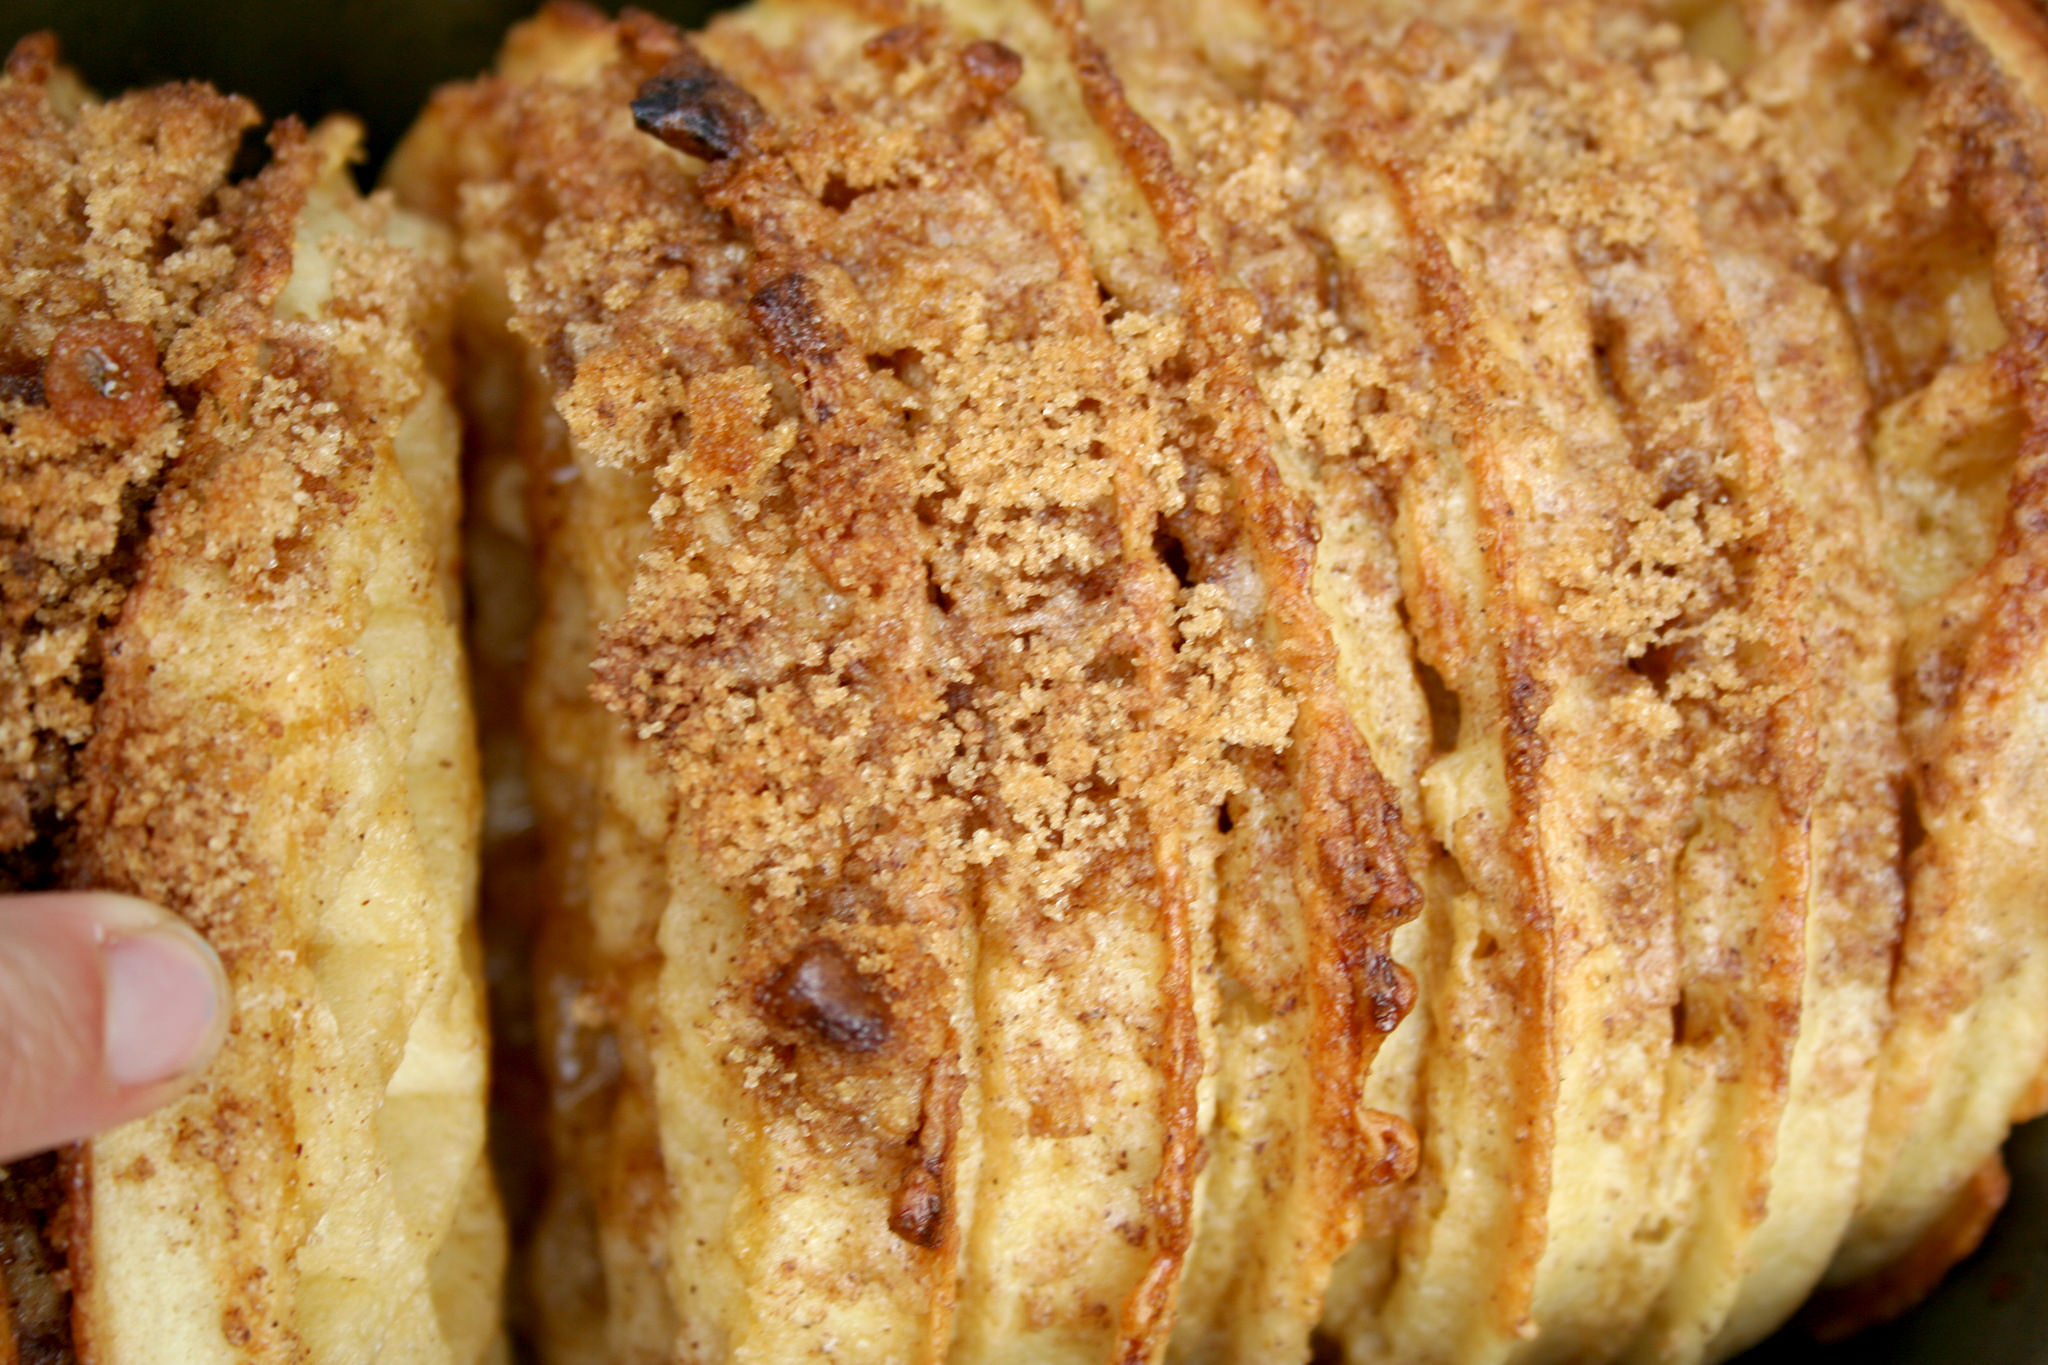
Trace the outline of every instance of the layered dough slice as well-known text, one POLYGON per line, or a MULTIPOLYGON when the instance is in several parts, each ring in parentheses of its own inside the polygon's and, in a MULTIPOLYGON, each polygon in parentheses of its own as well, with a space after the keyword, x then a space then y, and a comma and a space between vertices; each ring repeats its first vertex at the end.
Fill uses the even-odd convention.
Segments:
MULTIPOLYGON (((1401 317, 1403 265, 1453 328, 1481 314, 1467 409, 1497 412, 1523 392, 1571 451, 1564 465, 1513 475, 1540 490, 1534 504, 1479 503, 1480 546, 1529 542, 1539 595, 1600 532, 1542 551, 1595 466, 1603 388, 1663 511, 1681 511, 1703 458, 1719 480, 1692 551, 1635 519, 1625 481, 1591 493, 1596 516, 1630 526, 1631 552, 1599 589, 1690 649, 1746 638, 1708 678, 1672 680, 1670 645, 1632 640, 1622 654, 1668 696, 1714 699, 1720 717, 1688 716, 1683 781, 1736 784, 1730 831, 1776 822, 1746 873, 1694 795, 1676 882, 1680 961, 1660 988, 1653 940, 1636 939, 1634 990, 1672 999, 1674 1043, 1662 1105, 1588 1107, 1572 1095, 1574 1064, 1611 1079, 1627 1057, 1612 976, 1568 972, 1588 887, 1564 840, 1541 844, 1533 884, 1547 894, 1556 1087, 1542 1266, 1522 1299, 1507 1224, 1461 1221, 1459 1186, 1499 1197, 1529 1158, 1454 1166, 1517 1102, 1506 1088, 1463 1111, 1426 1108, 1475 1030, 1454 1011, 1474 994, 1428 964, 1417 1014, 1439 1030, 1421 1049, 1423 1169, 1393 1284, 1371 1238, 1353 1252, 1334 1304, 1361 1358, 1427 1359, 1504 1350, 1546 1359, 1725 1357, 1779 1323, 1835 1262, 1819 1325, 1832 1331, 1912 1302, 1973 1243, 1998 1200, 1995 1145, 2038 1105, 2039 996, 2027 979, 2042 927, 2029 886, 2041 865, 2004 835, 1990 859, 2003 882, 1953 898, 1914 858, 1909 911, 1897 859, 1923 833, 1917 804, 1899 805, 1909 754, 1961 753, 2019 828, 2032 764, 2023 727, 1932 735, 1894 702, 1892 669, 1926 680, 1930 609, 1908 566, 1934 561, 1946 587, 2024 540, 2025 496, 2009 472, 2026 449, 2033 346, 2038 230, 2024 169, 2039 165, 2038 54, 2025 26, 1994 6, 1953 15, 1914 6, 1686 15, 1683 33, 1618 7, 1500 7, 1468 18, 1467 47, 1385 8, 1336 5, 1133 19, 1133 7, 1106 8, 1099 24, 1133 29, 1111 59, 1208 183, 1213 242, 1263 301, 1290 252, 1356 335, 1387 335, 1401 317), (1959 1041, 1977 1021, 2017 1048, 1936 1078, 1929 1033, 1959 1041), (1905 450, 1947 468, 1902 493, 1889 467, 1905 450), (1653 1173, 1634 1195, 1573 1180, 1580 1171, 1653 1173), (1412 245, 1386 242, 1388 185, 1406 202, 1412 245), (1489 1309, 1527 1345, 1469 1343, 1489 1309), (1942 395, 1883 410, 1889 382, 1942 395), (1576 262, 1541 263, 1547 221, 1576 262), (1556 390, 1583 358, 1589 405, 1556 390), (1574 1018, 1597 1022, 1604 1045, 1570 1039, 1574 1018), (1759 779, 1772 815, 1743 814, 1759 779), (1436 267, 1432 238, 1447 245, 1455 280, 1436 267), (1750 527, 1715 547, 1716 519, 1750 527), (1693 615, 1736 584, 1732 608, 1693 615), (1692 575, 1683 612, 1657 622, 1692 575)), ((1532 621, 1555 820, 1605 744, 1625 741, 1630 709, 1608 696, 1582 732, 1597 747, 1570 752, 1567 698, 1593 658, 1554 617, 1589 623, 1570 596, 1544 601, 1532 621)), ((1974 673, 2023 716, 2032 690, 1999 654, 2028 656, 2026 621, 1976 618, 1974 663, 1951 658, 1944 687, 1974 673)), ((1453 444, 1465 460, 1527 461, 1545 433, 1507 423, 1505 445, 1469 424, 1453 444)), ((1419 658, 1442 667, 1430 620, 1410 600, 1419 658)), ((1527 1051, 1500 1067, 1541 1104, 1527 1051)), ((1668 819, 1646 795, 1620 803, 1648 830, 1668 819)), ((1439 393, 1459 394, 1462 365, 1426 370, 1439 393)), ((1654 747, 1627 770, 1656 790, 1654 747)), ((1266 302, 1266 334, 1287 336, 1287 315, 1266 302)), ((1400 447, 1384 437, 1360 446, 1373 461, 1400 447)), ((1398 379, 1365 401, 1394 407, 1398 379)), ((1324 350, 1316 380, 1342 384, 1324 350)), ((1944 629, 1971 620, 1943 600, 1944 629)))
MULTIPOLYGON (((1247 874, 1302 973, 1285 987, 1315 1052, 1287 1055, 1288 1178, 1326 1228, 1299 1254, 1334 1257, 1361 1186, 1401 1170, 1408 1134, 1355 1108, 1365 1062, 1406 996, 1384 943, 1412 906, 1390 800, 1334 688, 1336 649, 1307 592, 1312 543, 1277 474, 1264 414, 1191 224, 1153 219, 1180 189, 1154 138, 1082 64, 1032 93, 1103 176, 1099 199, 1076 205, 1007 90, 1051 65, 906 15, 894 26, 794 7, 752 11, 687 44, 660 26, 552 10, 514 38, 499 78, 443 97, 398 159, 396 183, 463 225, 486 332, 506 314, 531 349, 521 373, 566 419, 567 441, 524 425, 526 514, 543 568, 532 698, 536 769, 571 768, 580 811, 558 813, 555 881, 575 1004, 615 1062, 589 1124, 564 1116, 556 1224, 599 1286, 614 1358, 1157 1359, 1199 1223, 1220 989, 1214 971, 1226 846, 1253 840, 1275 860, 1247 874), (592 718, 570 681, 596 658, 600 694, 633 728, 592 718)), ((569 1316, 544 1331, 559 1352, 577 1351, 569 1316)), ((1048 52, 1070 39, 1024 9, 1048 52)))
POLYGON ((2031 474, 2041 218, 2022 26, 1998 6, 1463 4, 1207 0, 1188 6, 957 0, 936 13, 822 4, 755 5, 695 36, 557 7, 515 34, 497 76, 442 95, 394 170, 402 194, 461 230, 492 514, 539 558, 527 760, 549 852, 545 1011, 556 1052, 559 1172, 536 1265, 553 1358, 1485 1361, 1720 1360, 1782 1322, 1825 1276, 1836 1325, 1904 1301, 1970 1244, 1996 1201, 1995 1148, 2044 1073, 2033 819, 2031 474))
POLYGON ((0 828, 9 888, 100 886, 152 898, 192 920, 222 954, 237 1000, 225 1051, 192 1092, 160 1113, 9 1173, 0 1202, 0 1271, 11 1322, 0 1357, 30 1361, 484 1362, 497 1354, 503 1231, 483 1150, 486 1055, 472 929, 478 791, 454 580, 458 427, 447 384, 453 277, 444 233, 352 187, 357 131, 345 122, 277 129, 261 170, 244 173, 255 110, 200 86, 175 86, 98 103, 56 66, 53 44, 33 38, 16 47, 0 85, 0 175, 10 266, 0 288, 0 458, 7 462, 4 687, 7 765, 0 777, 0 828))
MULTIPOLYGON (((1763 1185, 1797 1018, 1805 909, 1812 686, 1799 642, 1801 528, 1781 488, 1777 451, 1688 205, 1664 174, 1634 69, 1582 51, 1604 88, 1568 85, 1550 75, 1564 35, 1525 23, 1505 57, 1416 31, 1391 55, 1372 46, 1382 15, 1208 6, 1196 23, 1118 5, 1098 19, 1136 103, 1169 130, 1208 192, 1212 241, 1261 304, 1275 391, 1325 445, 1304 471, 1325 507, 1360 507, 1399 556, 1392 593, 1415 640, 1389 650, 1433 704, 1435 734, 1378 726, 1390 749, 1406 741, 1432 855, 1416 1046, 1386 1054, 1372 1089, 1405 1094, 1424 1138, 1422 1170, 1405 1217, 1352 1250, 1331 1299, 1337 1326, 1359 1359, 1612 1355, 1655 1313, 1710 1315, 1684 1298, 1728 1293, 1744 1215, 1763 1185)), ((1353 597, 1389 576, 1355 554, 1331 560, 1353 597)), ((1333 582, 1327 609, 1353 612, 1333 582)))
MULTIPOLYGON (((1903 828, 1907 898, 1856 1215, 1830 1274, 1840 1326, 1918 1299, 1980 1236, 2004 1191, 1996 1151, 2011 1123, 2041 1111, 2048 1021, 2042 1018, 2042 866, 2034 832, 2044 814, 2038 760, 2042 657, 2036 465, 2043 438, 2043 251, 2048 212, 2039 187, 2048 134, 2029 96, 2041 88, 2041 35, 1994 6, 1960 5, 1951 10, 1854 7, 1761 58, 1746 80, 1784 104, 1787 117, 1842 131, 1856 118, 1863 134, 1831 138, 1814 171, 1841 186, 1827 228, 1840 243, 1842 294, 1866 364, 1874 405, 1867 445, 1882 505, 1884 558, 1903 616, 1896 680, 1910 783, 1903 828)), ((1766 11, 1755 20, 1766 41, 1788 16, 1766 11)))

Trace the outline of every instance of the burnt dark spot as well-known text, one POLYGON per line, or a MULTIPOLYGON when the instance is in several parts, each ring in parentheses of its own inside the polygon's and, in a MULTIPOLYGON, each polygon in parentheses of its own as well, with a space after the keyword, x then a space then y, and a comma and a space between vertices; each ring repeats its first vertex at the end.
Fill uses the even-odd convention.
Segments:
POLYGON ((752 316, 777 354, 793 363, 814 366, 827 362, 843 343, 843 336, 819 316, 808 277, 794 272, 771 282, 755 294, 751 301, 752 316))
POLYGON ((928 1249, 938 1246, 944 1231, 944 1196, 940 1178, 921 1162, 912 1167, 895 1195, 889 1221, 891 1231, 906 1242, 928 1249))
POLYGON ((802 1029, 843 1050, 859 1053, 875 1052, 889 1041, 890 1018, 885 999, 853 965, 839 946, 823 939, 807 943, 759 992, 759 1004, 769 1016, 789 1027, 802 1029))
POLYGON ((59 332, 43 370, 42 385, 49 406, 63 424, 79 435, 136 435, 147 425, 164 393, 154 338, 140 325, 107 321, 76 323, 59 332))
POLYGON ((975 91, 987 99, 994 99, 1011 89, 1021 77, 1024 63, 1021 56, 1001 43, 989 40, 980 40, 968 44, 961 54, 961 65, 975 91))
POLYGON ((1217 808, 1216 825, 1219 833, 1228 834, 1236 827, 1227 803, 1220 803, 1217 808))
POLYGON ((1335 1337, 1319 1327, 1311 1333, 1310 1344, 1311 1350, 1310 1365, 1345 1365, 1345 1352, 1335 1337))
POLYGON ((1369 966, 1364 987, 1364 1007, 1370 1025, 1375 1032, 1383 1035, 1392 1033, 1414 1005, 1415 987, 1412 976, 1402 967, 1383 955, 1375 957, 1369 966))
POLYGON ((844 212, 861 197, 864 191, 854 188, 841 176, 835 174, 828 177, 819 196, 819 201, 823 206, 836 212, 844 212))
POLYGON ((1617 344, 1612 321, 1601 317, 1591 352, 1593 368, 1604 394, 1626 412, 1627 406, 1615 367, 1613 352, 1617 344))
POLYGON ((641 85, 631 106, 635 127, 675 149, 707 161, 723 161, 744 152, 757 132, 768 123, 766 116, 754 98, 686 42, 682 51, 664 70, 641 85))

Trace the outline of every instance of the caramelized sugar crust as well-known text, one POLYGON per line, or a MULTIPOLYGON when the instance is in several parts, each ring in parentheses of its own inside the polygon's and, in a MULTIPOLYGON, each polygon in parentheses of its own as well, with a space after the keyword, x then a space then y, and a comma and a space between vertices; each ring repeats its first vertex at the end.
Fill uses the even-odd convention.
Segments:
POLYGON ((155 1116, 7 1173, 0 1205, 0 1357, 35 1362, 217 1361, 482 1360, 497 1334, 495 1292, 503 1238, 482 1153, 483 1026, 466 954, 477 800, 454 576, 456 423, 443 388, 453 275, 438 231, 352 189, 353 127, 281 125, 260 171, 236 171, 258 118, 246 102, 179 85, 99 103, 55 64, 54 44, 34 37, 15 48, 0 84, 0 466, 1 846, 8 890, 100 886, 152 898, 188 918, 220 950, 237 998, 225 1052, 192 1092, 155 1116))
POLYGON ((1705 1360, 1742 1350, 1828 1279, 1832 1326, 1891 1308, 1967 1248, 2000 1184, 1984 1173, 2010 1123, 2039 1107, 2048 1043, 2042 920, 2038 458, 2042 429, 2040 54, 2024 18, 1998 4, 1446 5, 1290 0, 1101 5, 958 0, 940 8, 759 4, 692 36, 559 5, 514 34, 498 75, 440 96, 393 169, 402 196, 460 228, 495 532, 537 554, 526 773, 548 852, 545 1033, 556 1040, 558 1180, 536 1254, 543 1345, 558 1359, 1018 1359, 1705 1360))

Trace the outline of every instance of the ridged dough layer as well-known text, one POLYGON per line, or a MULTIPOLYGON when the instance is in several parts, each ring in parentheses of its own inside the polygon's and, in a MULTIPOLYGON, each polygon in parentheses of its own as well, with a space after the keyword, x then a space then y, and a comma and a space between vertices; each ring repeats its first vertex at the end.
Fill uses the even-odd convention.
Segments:
POLYGON ((487 1063, 472 923, 479 796, 455 580, 459 428, 448 390, 452 277, 446 234, 351 184, 358 132, 346 122, 278 128, 259 173, 230 174, 256 111, 201 86, 172 86, 101 103, 80 92, 43 38, 16 47, 0 87, 0 540, 7 548, 0 580, 0 850, 8 890, 98 886, 148 897, 187 917, 219 950, 236 1004, 224 1052, 191 1092, 164 1110, 0 1179, 0 1359, 9 1363, 473 1362, 501 1351, 498 1297, 505 1238, 483 1149, 487 1063))
POLYGON ((2040 49, 2017 9, 1904 3, 1657 5, 1208 0, 1176 5, 960 0, 917 12, 876 4, 758 3, 693 36, 558 6, 515 34, 498 75, 442 94, 393 171, 401 193, 462 232, 492 487, 540 565, 527 729, 556 927, 541 960, 559 1053, 558 1182, 537 1259, 547 1351, 574 1360, 1017 1360, 1698 1361, 1740 1351, 1828 1280, 1818 1320, 1840 1328, 1911 1299, 1982 1231, 2006 1127, 2039 1106, 2048 1040, 2033 719, 2042 709, 2034 467, 2042 429, 2040 49))

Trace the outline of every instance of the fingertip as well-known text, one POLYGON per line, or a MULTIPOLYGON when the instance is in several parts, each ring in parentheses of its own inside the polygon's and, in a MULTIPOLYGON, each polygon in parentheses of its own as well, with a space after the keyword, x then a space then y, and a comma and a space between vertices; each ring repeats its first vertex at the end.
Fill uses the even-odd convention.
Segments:
POLYGON ((215 952, 196 931, 168 911, 132 897, 93 892, 0 897, 0 1161, 83 1137, 140 1116, 175 1096, 209 1063, 225 1036, 232 1008, 228 979, 215 952))
POLYGON ((197 933, 171 918, 167 923, 113 937, 102 948, 105 988, 102 1056, 107 1078, 123 1090, 159 1086, 191 1076, 204 1067, 218 1050, 226 1028, 227 979, 215 952, 197 933))

